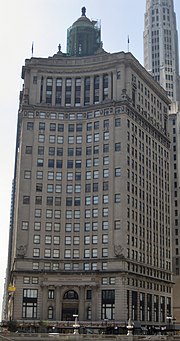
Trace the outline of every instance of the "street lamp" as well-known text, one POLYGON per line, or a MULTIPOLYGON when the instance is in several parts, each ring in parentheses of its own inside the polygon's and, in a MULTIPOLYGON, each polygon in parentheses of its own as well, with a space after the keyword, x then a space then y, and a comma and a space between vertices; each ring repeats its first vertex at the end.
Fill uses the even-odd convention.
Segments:
POLYGON ((73 326, 74 328, 74 334, 79 334, 79 330, 78 330, 80 326, 80 324, 78 322, 78 315, 74 314, 73 315, 74 319, 75 317, 75 322, 73 326))
POLYGON ((132 336, 133 332, 134 325, 133 321, 129 318, 128 323, 126 329, 127 327, 128 333, 127 331, 127 336, 132 336))

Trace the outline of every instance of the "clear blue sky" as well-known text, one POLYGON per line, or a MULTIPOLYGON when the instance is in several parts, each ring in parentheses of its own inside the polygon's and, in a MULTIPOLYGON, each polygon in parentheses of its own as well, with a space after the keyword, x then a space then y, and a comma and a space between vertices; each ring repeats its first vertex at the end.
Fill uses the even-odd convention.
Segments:
MULTIPOLYGON (((1 0, 0 21, 0 60, 1 64, 0 81, 0 152, 1 159, 0 168, 0 226, 1 230, 0 243, 0 312, 2 299, 5 273, 7 258, 10 204, 12 177, 13 179, 14 158, 19 92, 22 88, 21 73, 21 68, 26 58, 30 58, 32 41, 34 41, 34 57, 47 57, 52 55, 57 52, 59 42, 61 44, 63 53, 66 51, 66 35, 67 29, 81 14, 81 7, 85 6, 87 9, 86 15, 91 19, 101 19, 102 40, 104 49, 109 52, 127 51, 127 46, 128 34, 130 39, 130 50, 143 65, 143 28, 144 24, 145 0, 64 0, 1 0)), ((179 28, 180 26, 180 0, 174 0, 177 22, 179 28)))

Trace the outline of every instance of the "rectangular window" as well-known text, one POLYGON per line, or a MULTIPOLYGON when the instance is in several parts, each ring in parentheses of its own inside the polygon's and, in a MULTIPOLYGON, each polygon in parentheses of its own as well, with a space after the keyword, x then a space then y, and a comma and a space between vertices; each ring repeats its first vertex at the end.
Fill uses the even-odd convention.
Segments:
POLYGON ((97 231, 98 229, 98 221, 97 223, 96 221, 92 223, 92 229, 93 231, 97 231))
POLYGON ((33 243, 36 244, 40 244, 40 235, 34 235, 33 239, 33 243))
POLYGON ((85 77, 84 84, 84 105, 89 105, 90 103, 90 77, 85 77))
POLYGON ((48 299, 54 299, 55 297, 54 292, 55 294, 54 289, 49 289, 48 292, 48 299))
POLYGON ((34 123, 32 122, 27 122, 27 130, 28 130, 32 131, 34 128, 34 123))
POLYGON ((120 118, 116 118, 115 121, 115 127, 117 127, 121 126, 121 119, 120 118))
POLYGON ((62 168, 63 161, 61 160, 56 160, 56 168, 62 168))
POLYGON ((61 104, 62 94, 62 80, 61 78, 57 78, 56 81, 56 94, 55 101, 56 105, 60 105, 61 104))
POLYGON ((82 144, 82 136, 77 136, 76 139, 76 143, 78 144, 82 144))
POLYGON ((104 169, 103 172, 103 177, 105 178, 109 177, 109 169, 104 169))
POLYGON ((34 222, 34 230, 38 231, 41 230, 41 222, 34 222))
POLYGON ((114 319, 115 309, 115 290, 102 290, 102 314, 101 318, 104 320, 105 319, 112 320, 114 319))
POLYGON ((73 258, 79 258, 79 253, 80 255, 79 249, 74 249, 73 252, 73 258))
POLYGON ((46 103, 47 103, 51 104, 52 102, 52 88, 53 82, 52 78, 47 78, 46 83, 46 103))
POLYGON ((104 244, 108 244, 108 235, 107 234, 103 234, 102 237, 102 243, 104 244))
POLYGON ((55 143, 55 135, 50 135, 49 138, 49 143, 55 143))
POLYGON ((48 177, 47 175, 48 180, 53 180, 54 178, 54 172, 48 172, 48 177))
POLYGON ((103 75, 103 100, 107 99, 108 97, 108 75, 106 74, 107 75, 103 75))
POLYGON ((56 172, 56 180, 58 181, 62 180, 62 172, 56 172))
POLYGON ((81 78, 76 78, 75 81, 75 106, 80 106, 81 92, 81 78))
POLYGON ((117 143, 115 143, 115 153, 117 151, 121 151, 121 143, 119 142, 117 143))
POLYGON ((61 211, 59 210, 55 210, 54 213, 54 218, 56 219, 60 219, 61 217, 61 211))
POLYGON ((44 143, 45 139, 45 135, 43 134, 39 134, 38 137, 38 142, 40 143, 44 143))
POLYGON ((120 177, 121 175, 121 168, 115 168, 115 177, 120 177))
POLYGON ((46 218, 52 218, 53 214, 53 210, 47 209, 46 212, 46 218))
POLYGON ((59 258, 60 254, 59 249, 54 249, 53 252, 53 258, 59 258))
POLYGON ((67 219, 71 219, 72 217, 72 210, 66 210, 66 217, 67 219))
POLYGON ((84 258, 90 258, 90 250, 89 249, 85 249, 84 252, 84 258))
POLYGON ((28 154, 32 154, 32 146, 26 146, 26 148, 25 153, 28 154))
POLYGON ((107 221, 103 221, 102 224, 102 229, 104 230, 108 230, 109 226, 109 222, 107 221))
POLYGON ((121 199, 120 193, 116 193, 118 194, 115 194, 115 200, 114 198, 115 203, 120 203, 121 199))
POLYGON ((39 282, 39 278, 37 277, 32 277, 32 284, 38 284, 39 282))
POLYGON ((40 249, 38 248, 34 248, 33 251, 33 257, 40 257, 40 249))
POLYGON ((109 144, 104 144, 103 147, 103 151, 104 153, 108 153, 109 151, 109 144))
POLYGON ((42 146, 38 146, 38 155, 44 155, 44 147, 42 146))
POLYGON ((27 221, 22 221, 22 225, 21 226, 22 230, 28 230, 29 226, 29 222, 27 221))
POLYGON ((66 249, 64 253, 64 257, 67 258, 71 258, 71 250, 70 249, 66 249))
POLYGON ((37 162, 37 167, 43 167, 44 161, 43 159, 39 159, 38 157, 37 162))
POLYGON ((120 220, 115 220, 114 223, 114 228, 116 229, 120 229, 120 220))
POLYGON ((46 231, 52 231, 52 223, 50 222, 46 222, 46 229, 45 227, 46 231))
MULTIPOLYGON (((36 289, 23 289, 23 306, 22 317, 28 319, 36 319, 37 317, 37 308, 38 290, 36 289)), ((33 270, 34 268, 36 263, 32 263, 34 264, 33 270)))
POLYGON ((97 249, 92 249, 92 258, 97 258, 98 253, 97 249))
POLYGON ((46 245, 50 245, 52 241, 52 237, 48 235, 49 236, 45 236, 45 243, 46 245))
POLYGON ((59 144, 63 144, 64 140, 64 137, 62 136, 57 136, 57 143, 59 144))
POLYGON ((36 174, 36 179, 43 179, 43 171, 37 171, 36 174))
POLYGON ((46 258, 50 258, 51 256, 51 250, 49 249, 45 249, 44 252, 44 257, 46 258))
POLYGON ((99 102, 99 86, 100 78, 99 76, 95 76, 94 79, 94 104, 98 104, 99 102))
POLYGON ((65 104, 66 106, 70 106, 71 104, 71 85, 72 83, 71 78, 67 78, 66 80, 65 87, 65 104))
POLYGON ((108 208, 103 208, 102 213, 103 217, 107 217, 108 215, 108 208))
POLYGON ((104 132, 103 135, 103 139, 105 140, 109 140, 109 132, 104 132))
POLYGON ((60 223, 54 223, 54 230, 55 232, 59 232, 60 231, 60 227, 61 227, 60 223))
POLYGON ((35 217, 41 218, 41 211, 42 213, 41 209, 35 209, 35 217))

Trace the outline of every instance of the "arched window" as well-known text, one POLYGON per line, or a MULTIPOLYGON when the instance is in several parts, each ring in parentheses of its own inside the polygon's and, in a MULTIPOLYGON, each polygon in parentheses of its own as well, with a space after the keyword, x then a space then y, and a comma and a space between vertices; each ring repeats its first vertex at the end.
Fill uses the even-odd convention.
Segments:
POLYGON ((48 308, 48 319, 53 319, 53 308, 54 307, 50 306, 48 308))
POLYGON ((67 291, 64 295, 63 299, 76 300, 78 300, 78 295, 74 290, 71 290, 67 291))

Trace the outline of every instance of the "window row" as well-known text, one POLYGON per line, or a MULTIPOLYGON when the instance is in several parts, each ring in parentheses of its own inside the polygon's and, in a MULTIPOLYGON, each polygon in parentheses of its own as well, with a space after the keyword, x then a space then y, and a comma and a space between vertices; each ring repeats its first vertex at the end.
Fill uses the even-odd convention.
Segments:
MULTIPOLYGON (((58 249, 52 249, 54 250, 48 249, 46 248, 44 251, 44 257, 47 258, 59 258, 60 256, 60 250, 58 249)), ((78 249, 70 250, 72 249, 68 249, 64 250, 64 258, 80 258, 80 250, 78 249)), ((100 252, 100 250, 96 248, 92 248, 94 249, 85 249, 84 252, 84 258, 97 258, 98 256, 98 252, 100 252)), ((40 257, 40 248, 34 248, 33 251, 33 257, 40 257)), ((108 248, 102 248, 101 252, 101 256, 104 257, 108 257, 108 248)))
MULTIPOLYGON (((68 263, 64 263, 63 269, 67 271, 72 270, 76 271, 81 270, 98 270, 96 269, 107 270, 108 268, 108 264, 106 261, 102 261, 100 265, 97 264, 97 262, 86 262, 83 264, 75 263, 71 263, 69 260, 68 263)), ((45 262, 44 265, 44 270, 49 271, 54 270, 52 271, 56 271, 60 269, 60 264, 57 262, 45 262)), ((35 260, 32 264, 32 270, 39 270, 40 266, 39 262, 37 260, 35 263, 35 260)), ((61 263, 62 265, 62 262, 61 263)))
MULTIPOLYGON (((69 222, 65 223, 64 227, 63 228, 66 232, 70 232, 75 231, 73 232, 78 232, 83 229, 85 232, 96 231, 99 229, 106 230, 110 229, 109 228, 109 222, 107 221, 103 221, 99 224, 97 220, 92 222, 85 222, 83 227, 77 222, 73 222, 75 223, 69 222)), ((39 232, 42 228, 46 230, 44 231, 49 231, 60 232, 61 228, 61 224, 56 222, 54 223, 50 222, 46 222, 45 225, 38 221, 34 221, 34 230, 39 232)), ((27 221, 22 221, 22 222, 21 226, 22 230, 28 230, 29 228, 29 222, 27 221)), ((115 220, 114 223, 114 228, 116 229, 120 229, 121 225, 120 220, 115 220)), ((80 211, 74 211, 74 218, 77 217, 81 218, 80 217, 80 211)), ((72 211, 67 211, 67 215, 72 218, 73 214, 72 211)))
MULTIPOLYGON (((56 245, 60 245, 60 236, 56 236, 46 235, 44 240, 45 244, 52 245, 50 244, 56 245)), ((79 245, 80 243, 80 236, 75 236, 73 237, 69 236, 65 236, 65 239, 64 244, 67 245, 79 245)), ((98 235, 91 235, 93 236, 88 235, 86 236, 84 236, 84 245, 93 244, 97 244, 98 242, 98 235)), ((39 235, 34 235, 33 238, 33 243, 36 244, 40 244, 41 240, 41 236, 39 235)), ((103 244, 107 244, 108 242, 108 234, 103 234, 101 237, 101 241, 103 244)))

